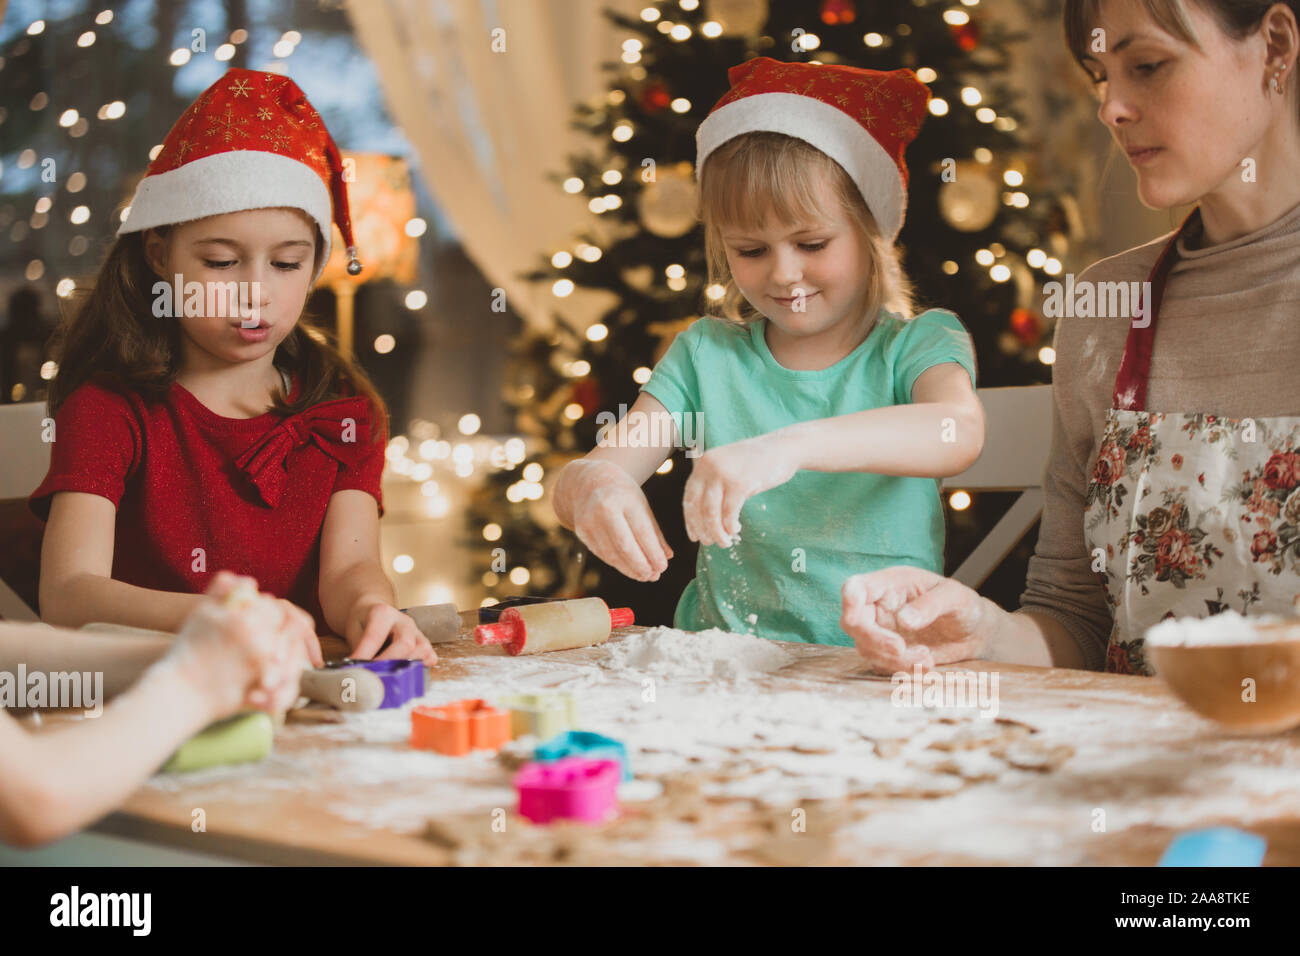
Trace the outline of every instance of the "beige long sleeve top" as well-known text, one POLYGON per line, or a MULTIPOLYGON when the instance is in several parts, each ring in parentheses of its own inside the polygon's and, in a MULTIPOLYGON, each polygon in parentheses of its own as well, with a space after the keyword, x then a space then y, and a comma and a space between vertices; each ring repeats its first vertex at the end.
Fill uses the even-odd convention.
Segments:
MULTIPOLYGON (((1300 205, 1251 235, 1198 249, 1199 231, 1179 242, 1179 258, 1170 273, 1157 325, 1147 396, 1147 410, 1174 413, 1201 412, 1234 418, 1300 415, 1300 205)), ((1020 607, 1061 621, 1081 649, 1088 669, 1103 669, 1112 620, 1101 582, 1093 572, 1084 532, 1084 503, 1129 329, 1129 318, 1059 318, 1055 332, 1054 417, 1051 449, 1044 482, 1045 500, 1038 541, 1029 565, 1020 607)), ((1172 233, 1094 264, 1078 277, 1079 282, 1144 282, 1172 233)))

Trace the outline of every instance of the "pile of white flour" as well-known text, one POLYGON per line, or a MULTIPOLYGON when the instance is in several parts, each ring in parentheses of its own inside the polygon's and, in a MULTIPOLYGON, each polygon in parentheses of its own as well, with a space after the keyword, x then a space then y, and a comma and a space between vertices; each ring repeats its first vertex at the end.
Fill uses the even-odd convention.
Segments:
POLYGON ((1272 615, 1263 615, 1247 618, 1232 610, 1205 618, 1186 618, 1165 620, 1149 628, 1144 638, 1147 644, 1165 646, 1206 646, 1261 643, 1283 640, 1295 640, 1300 633, 1300 627, 1274 628, 1261 629, 1260 625, 1278 624, 1287 621, 1300 626, 1300 620, 1272 615))
POLYGON ((615 669, 635 669, 670 678, 694 678, 736 680, 777 670, 794 660, 790 654, 772 641, 752 636, 732 633, 715 628, 699 632, 690 632, 660 626, 608 646, 607 665, 615 669))

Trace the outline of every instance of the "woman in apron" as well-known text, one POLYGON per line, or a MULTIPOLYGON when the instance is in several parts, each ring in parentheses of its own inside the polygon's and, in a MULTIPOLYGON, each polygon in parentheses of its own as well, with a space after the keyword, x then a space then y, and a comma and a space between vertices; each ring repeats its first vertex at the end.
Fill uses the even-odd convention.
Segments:
POLYGON ((844 584, 842 625, 875 669, 888 672, 973 658, 1150 674, 1142 640, 1147 628, 1169 617, 1205 617, 1230 609, 1247 616, 1293 613, 1300 589, 1300 386, 1297 346, 1300 317, 1300 99, 1294 77, 1300 39, 1300 3, 1199 0, 1066 0, 1066 30, 1072 52, 1097 86, 1100 114, 1137 173, 1142 203, 1156 209, 1197 204, 1174 234, 1100 262, 1082 275, 1081 282, 1147 280, 1137 308, 1127 317, 1061 319, 1056 331, 1055 416, 1040 535, 1021 608, 1012 614, 954 580, 901 566, 851 578, 844 584))

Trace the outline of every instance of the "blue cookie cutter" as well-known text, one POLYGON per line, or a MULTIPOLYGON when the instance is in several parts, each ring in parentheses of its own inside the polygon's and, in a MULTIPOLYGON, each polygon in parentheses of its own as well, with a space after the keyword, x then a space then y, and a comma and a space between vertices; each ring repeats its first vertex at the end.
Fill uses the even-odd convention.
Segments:
POLYGON ((421 660, 395 660, 361 661, 347 659, 327 664, 327 668, 364 668, 378 675, 384 688, 384 697, 378 709, 398 708, 410 700, 424 696, 427 690, 427 670, 421 660))
POLYGON ((1263 837, 1231 827, 1220 827, 1192 831, 1179 836, 1167 847, 1158 864, 1163 867, 1175 866, 1180 867, 1232 866, 1249 867, 1261 866, 1268 843, 1263 837))
POLYGON ((581 757, 593 760, 614 760, 620 764, 622 780, 632 780, 630 765, 624 744, 617 740, 594 732, 567 730, 538 745, 534 752, 534 760, 541 762, 550 762, 570 757, 581 757))

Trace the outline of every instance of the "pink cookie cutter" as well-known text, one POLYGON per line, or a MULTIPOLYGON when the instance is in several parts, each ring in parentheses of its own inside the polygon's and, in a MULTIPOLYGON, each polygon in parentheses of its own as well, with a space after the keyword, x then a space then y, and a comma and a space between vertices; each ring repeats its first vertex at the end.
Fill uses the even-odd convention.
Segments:
POLYGON ((533 823, 543 824, 558 819, 572 819, 587 822, 603 822, 617 810, 617 790, 621 775, 621 764, 617 761, 573 757, 551 762, 533 762, 524 765, 515 776, 514 784, 518 797, 518 813, 533 823))

